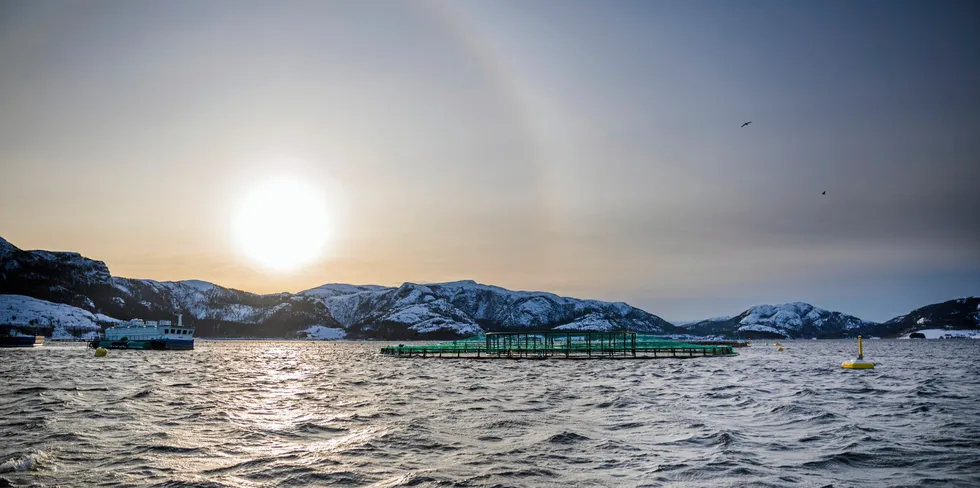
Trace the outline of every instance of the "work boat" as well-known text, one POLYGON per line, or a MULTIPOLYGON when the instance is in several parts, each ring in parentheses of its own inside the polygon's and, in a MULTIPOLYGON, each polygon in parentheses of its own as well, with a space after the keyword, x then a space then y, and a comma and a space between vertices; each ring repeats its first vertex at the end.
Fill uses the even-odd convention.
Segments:
POLYGON ((144 321, 140 319, 134 319, 106 329, 103 336, 92 341, 90 346, 94 348, 121 349, 187 350, 194 349, 194 328, 182 325, 182 314, 178 314, 177 325, 168 320, 154 321, 144 321))

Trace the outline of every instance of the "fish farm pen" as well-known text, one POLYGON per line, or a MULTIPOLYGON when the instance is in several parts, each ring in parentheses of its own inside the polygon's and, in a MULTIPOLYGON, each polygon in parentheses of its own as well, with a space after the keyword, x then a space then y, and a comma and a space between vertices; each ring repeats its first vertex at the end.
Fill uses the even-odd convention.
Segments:
POLYGON ((533 359, 555 358, 580 359, 596 358, 627 359, 681 358, 734 355, 734 348, 730 345, 699 345, 662 339, 655 336, 627 331, 611 332, 563 331, 528 331, 524 332, 492 332, 470 338, 433 344, 392 345, 381 347, 381 354, 398 357, 486 358, 533 359))

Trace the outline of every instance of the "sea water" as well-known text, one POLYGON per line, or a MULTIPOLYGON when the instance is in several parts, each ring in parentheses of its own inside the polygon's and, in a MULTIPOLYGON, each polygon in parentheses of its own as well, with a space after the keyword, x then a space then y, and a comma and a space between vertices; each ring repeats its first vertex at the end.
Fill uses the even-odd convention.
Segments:
POLYGON ((380 342, 344 342, 198 341, 194 351, 113 351, 101 359, 82 344, 46 344, 42 349, 0 349, 0 484, 55 486, 618 486, 980 486, 980 340, 865 340, 865 357, 878 365, 871 371, 843 370, 839 363, 856 355, 856 341, 783 341, 784 352, 759 340, 733 357, 645 360, 514 360, 402 359, 379 356, 380 342))

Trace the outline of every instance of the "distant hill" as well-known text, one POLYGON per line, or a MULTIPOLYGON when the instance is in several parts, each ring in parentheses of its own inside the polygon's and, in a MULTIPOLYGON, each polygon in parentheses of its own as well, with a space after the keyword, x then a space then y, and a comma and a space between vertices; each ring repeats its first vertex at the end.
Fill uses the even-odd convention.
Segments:
POLYGON ((951 330, 980 330, 980 297, 967 297, 925 306, 914 310, 908 314, 897 317, 878 325, 879 332, 888 337, 905 336, 915 331, 940 329, 951 330))
POLYGON ((830 311, 802 302, 774 305, 761 305, 753 307, 733 317, 722 317, 689 323, 682 327, 693 335, 733 337, 751 339, 758 338, 837 338, 857 336, 865 328, 875 324, 840 312, 830 311))
POLYGON ((677 333, 678 329, 661 318, 626 304, 569 298, 543 292, 512 291, 469 281, 425 285, 406 283, 399 287, 368 285, 328 284, 295 294, 285 293, 262 295, 236 290, 197 280, 171 282, 113 277, 103 262, 87 259, 76 253, 55 253, 44 251, 23 251, 0 238, 0 294, 16 294, 60 304, 68 304, 88 312, 116 318, 170 319, 179 312, 197 327, 199 336, 291 337, 304 330, 345 329, 348 338, 416 339, 421 338, 452 338, 474 335, 482 331, 532 329, 611 330, 628 329, 653 333, 677 333))
POLYGON ((839 312, 826 310, 807 303, 800 302, 775 305, 761 305, 750 308, 735 317, 723 317, 675 324, 691 335, 754 339, 771 338, 848 338, 857 336, 894 338, 907 336, 913 331, 938 329, 949 330, 980 330, 980 298, 969 297, 926 306, 882 323, 867 321, 839 312))

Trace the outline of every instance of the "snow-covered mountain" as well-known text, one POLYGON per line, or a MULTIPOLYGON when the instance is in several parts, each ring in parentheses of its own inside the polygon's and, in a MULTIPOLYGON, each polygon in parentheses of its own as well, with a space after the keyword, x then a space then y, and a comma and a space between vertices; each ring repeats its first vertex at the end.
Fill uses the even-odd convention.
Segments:
POLYGON ((117 320, 103 315, 96 315, 82 309, 68 305, 50 302, 20 295, 0 295, 0 326, 3 326, 5 333, 20 334, 31 334, 35 332, 55 338, 69 338, 90 339, 101 329, 101 325, 109 325, 117 320))
POLYGON ((328 284, 295 294, 285 293, 261 295, 226 288, 198 280, 170 282, 112 277, 104 263, 87 259, 75 253, 51 253, 44 251, 23 251, 0 239, 0 293, 26 295, 53 302, 70 304, 87 311, 119 318, 172 319, 175 313, 185 313, 185 319, 193 319, 200 336, 242 336, 285 337, 297 334, 319 334, 310 331, 343 330, 347 337, 397 339, 459 337, 474 335, 486 330, 543 329, 555 328, 593 330, 629 329, 659 333, 677 332, 676 328, 661 318, 625 304, 567 298, 544 292, 513 291, 468 281, 426 285, 406 283, 399 287, 368 285, 328 284))
POLYGON ((914 310, 908 314, 897 317, 879 325, 881 336, 906 336, 912 332, 924 330, 980 330, 980 297, 967 297, 925 306, 914 310))
POLYGON ((104 322, 114 318, 172 319, 181 312, 202 337, 216 336, 289 337, 298 336, 400 339, 462 337, 486 331, 533 329, 609 330, 628 329, 658 334, 741 337, 839 338, 859 335, 893 337, 926 328, 978 329, 980 298, 967 298, 924 307, 881 324, 802 303, 755 306, 734 317, 719 317, 675 326, 648 312, 620 303, 573 299, 543 292, 513 291, 470 281, 430 284, 406 283, 396 288, 373 285, 327 284, 298 293, 256 294, 227 288, 197 280, 171 282, 113 277, 104 263, 69 252, 23 251, 0 237, 0 295, 22 295, 18 298, 5 298, 11 311, 22 306, 29 311, 41 306, 22 301, 27 297, 77 307, 78 312, 44 312, 0 315, 0 325, 14 316, 21 318, 65 317, 64 324, 72 324, 82 311, 104 322))
POLYGON ((20 294, 72 305, 90 310, 95 306, 88 297, 110 286, 111 276, 107 267, 103 262, 84 258, 80 254, 71 252, 22 251, 0 237, 0 294, 20 294))
POLYGON ((146 317, 154 319, 172 318, 175 313, 185 313, 186 317, 196 319, 195 324, 202 335, 261 335, 275 337, 287 336, 293 331, 312 325, 334 327, 338 325, 320 300, 314 298, 286 293, 262 295, 231 289, 198 280, 170 282, 112 277, 112 290, 107 300, 102 296, 93 300, 110 315, 121 317, 146 317))
POLYGON ((424 335, 439 330, 452 331, 460 336, 474 335, 482 330, 491 331, 529 329, 548 329, 607 330, 628 329, 658 333, 671 331, 675 328, 661 318, 625 304, 567 298, 544 292, 511 291, 500 287, 478 284, 472 280, 436 284, 422 284, 406 283, 396 288, 364 286, 339 289, 335 284, 304 291, 298 295, 319 298, 340 325, 356 336, 389 337, 400 335, 402 330, 424 335))
POLYGON ((689 333, 697 335, 715 335, 745 338, 835 338, 856 336, 864 330, 877 324, 838 312, 825 310, 806 303, 796 302, 777 305, 761 305, 753 307, 736 316, 728 318, 723 317, 690 323, 683 326, 689 333))

